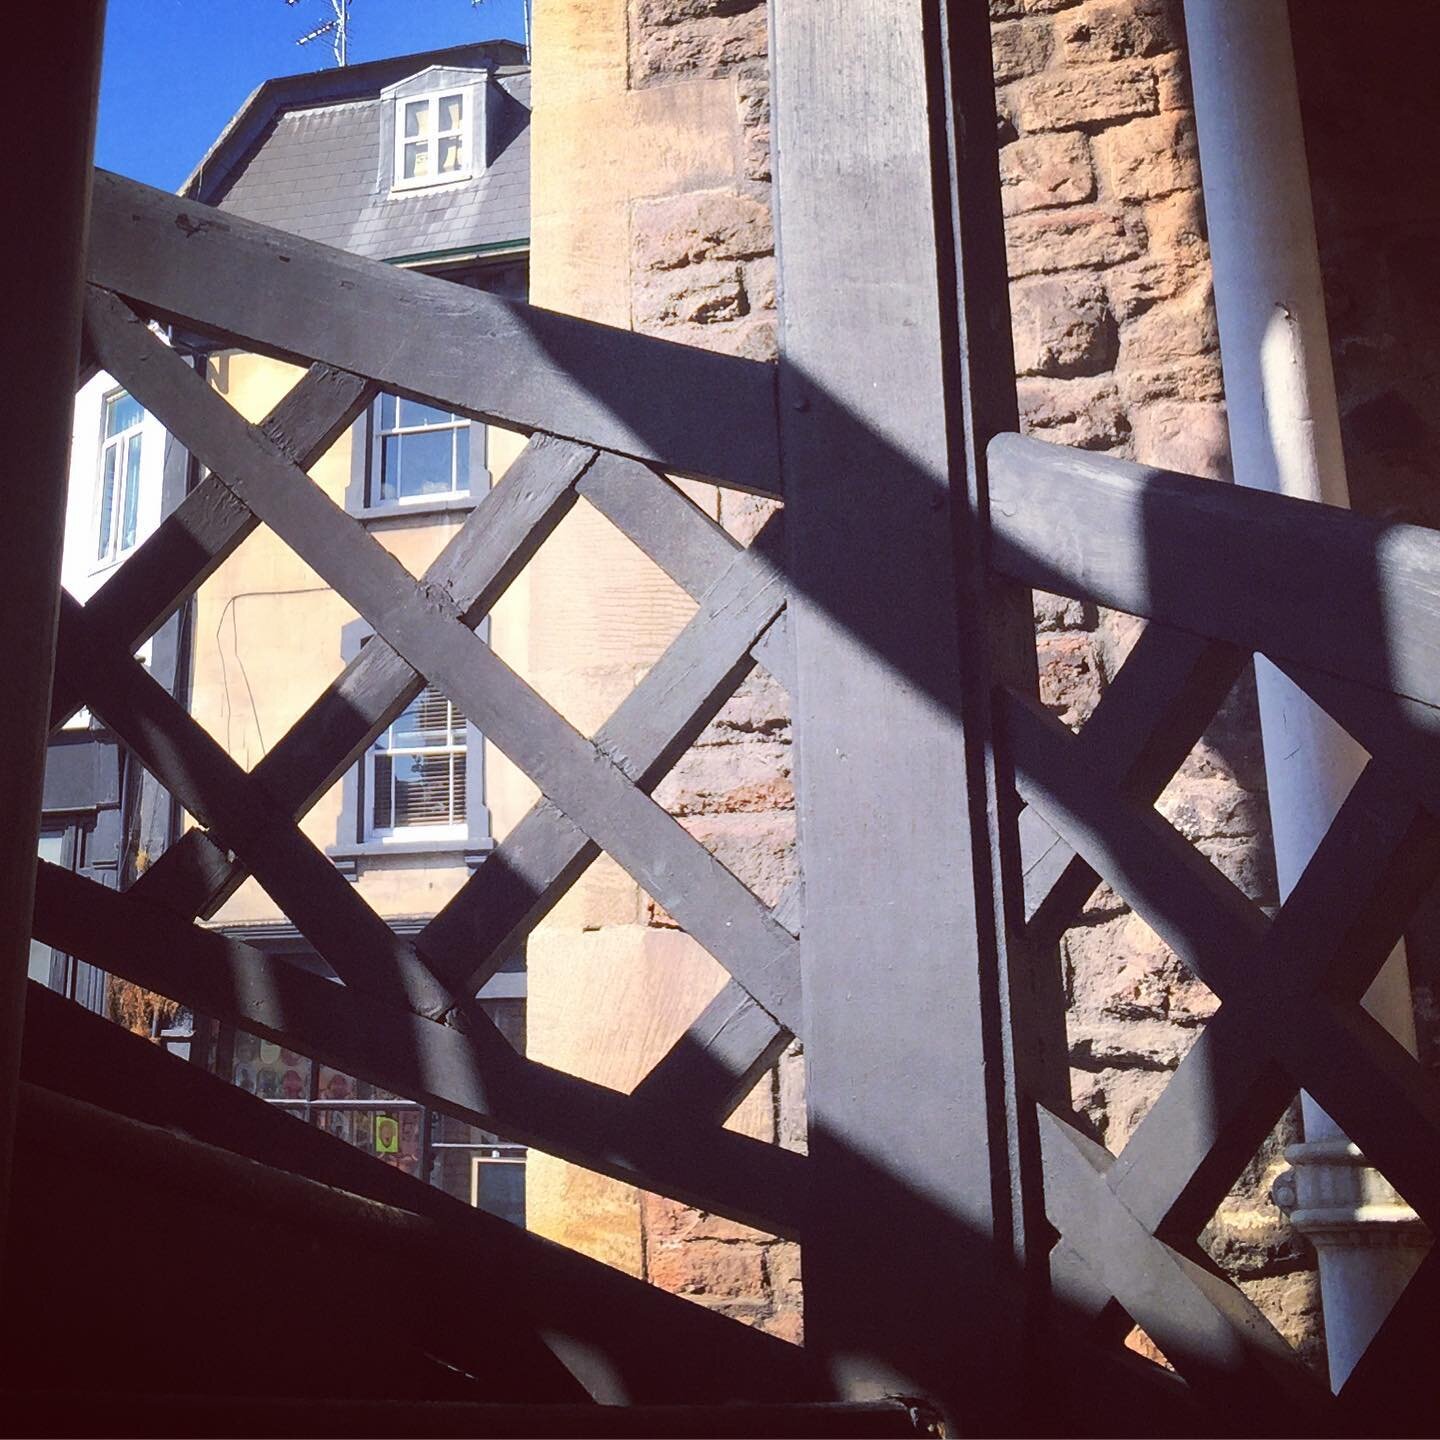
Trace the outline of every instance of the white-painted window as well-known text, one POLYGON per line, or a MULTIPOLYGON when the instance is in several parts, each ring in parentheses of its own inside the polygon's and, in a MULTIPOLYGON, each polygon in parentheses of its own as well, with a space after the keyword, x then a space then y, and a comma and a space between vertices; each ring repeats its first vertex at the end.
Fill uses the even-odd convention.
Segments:
POLYGON ((103 403, 103 430, 97 491, 94 560, 97 565, 110 564, 132 548, 136 541, 140 491, 142 426, 145 416, 144 409, 124 390, 106 396, 103 403))
POLYGON ((379 399, 375 460, 369 504, 421 503, 449 495, 466 495, 470 492, 471 426, 467 418, 439 408, 386 394, 379 399))
POLYGON ((467 832, 467 721, 450 700, 434 687, 428 685, 376 741, 366 761, 366 804, 371 839, 417 840, 463 838, 467 832))
POLYGON ((462 88, 397 99, 394 188, 414 188, 468 178, 472 171, 472 140, 471 91, 462 88))

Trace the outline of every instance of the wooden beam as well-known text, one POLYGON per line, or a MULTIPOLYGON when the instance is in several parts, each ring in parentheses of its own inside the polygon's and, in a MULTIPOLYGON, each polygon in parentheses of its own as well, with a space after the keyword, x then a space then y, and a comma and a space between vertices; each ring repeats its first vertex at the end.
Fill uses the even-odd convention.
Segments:
POLYGON ((377 380, 386 390, 435 403, 514 430, 546 432, 664 464, 672 472, 705 477, 762 494, 779 494, 772 367, 585 321, 368 260, 97 170, 94 182, 95 223, 88 263, 91 282, 127 297, 148 312, 263 353, 328 363, 377 380))
MULTIPOLYGON (((743 547, 676 486, 649 467, 617 455, 603 454, 577 485, 578 492, 619 529, 694 599, 700 600, 743 547)), ((793 662, 784 616, 763 635, 755 650, 756 660, 793 694, 793 662)))
POLYGON ((1021 1428, 1026 1249, 1045 1228, 1026 1096, 1064 1086, 1065 1062, 1059 1003, 1048 1006, 1049 1029, 1030 1025, 1043 967, 1008 946, 1023 891, 1005 758, 995 751, 988 696, 995 677, 1033 666, 1033 639, 1014 625, 1017 597, 986 589, 984 442, 1016 423, 986 6, 901 0, 778 0, 770 6, 781 309, 780 418, 796 671, 794 723, 806 901, 802 946, 810 1152, 817 1190, 830 1197, 805 1245, 807 1345, 830 1357, 855 1395, 907 1384, 939 1395, 957 1432, 1021 1428))
POLYGON ((1112 1156, 1060 1118, 1042 1110, 1040 1119, 1045 1168, 1047 1212, 1058 1230, 1080 1248, 1087 1264, 1186 1379, 1214 1404, 1241 1405, 1258 1430, 1268 1433, 1282 1419, 1287 1431, 1318 1419, 1331 1399, 1272 1325, 1235 1285, 1157 1240, 1122 1204, 1107 1181, 1112 1156))
MULTIPOLYGON (((538 435, 478 505, 426 574, 425 581, 450 597, 467 623, 479 623, 574 503, 574 482, 594 456, 594 451, 538 435)), ((254 768, 253 776, 292 819, 301 818, 425 685, 423 677, 378 636, 368 644, 254 768)), ((192 832, 141 877, 146 896, 188 915, 211 915, 249 873, 242 860, 227 857, 210 842, 192 832), (200 852, 208 846, 215 853, 202 858, 200 852)))
POLYGON ((452 1009, 452 998, 407 941, 395 935, 256 781, 244 771, 122 645, 88 629, 82 607, 67 594, 61 598, 61 660, 67 680, 189 812, 220 837, 216 844, 240 855, 271 896, 343 980, 424 1014, 440 1017, 452 1009))
POLYGON ((90 217, 88 171, 92 158, 105 10, 103 0, 61 0, 40 24, 15 26, 6 41, 5 129, 15 136, 44 114, 47 134, 43 144, 18 146, 6 169, 12 195, 29 197, 28 214, 14 216, 6 246, 14 277, 0 349, 4 394, 23 399, 25 418, 7 449, 7 469, 16 479, 0 536, 0 571, 5 575, 7 620, 17 638, 6 659, 6 704, 0 708, 0 812, 6 818, 0 844, 0 1235, 5 1231, 30 946, 29 924, 42 804, 50 696, 53 678, 74 390, 81 360, 82 263, 90 217))
POLYGON ((647 1073, 633 1093, 670 1108, 678 1124, 700 1121, 723 1123, 785 1049, 791 1037, 736 981, 729 981, 662 1058, 647 1073))
POLYGON ((1435 706, 1440 705, 1440 531, 1362 517, 1333 507, 1138 465, 1014 435, 1003 435, 990 444, 996 567, 1041 588, 1076 595, 1267 654, 1278 663, 1290 662, 1435 706))
POLYGON ((106 366, 211 468, 324 579, 363 616, 403 659, 437 686, 600 846, 633 875, 710 953, 791 1029, 798 1025, 798 982, 794 938, 774 922, 754 894, 645 793, 596 745, 579 734, 469 628, 453 599, 416 581, 396 559, 163 345, 117 301, 92 289, 87 312, 90 332, 106 366))
POLYGON ((246 1029, 475 1125, 599 1172, 790 1238, 798 1237, 805 1218, 805 1162, 801 1157, 715 1127, 675 1128, 670 1112, 526 1059, 505 1044, 390 1006, 357 989, 341 985, 42 861, 37 879, 35 933, 48 943, 206 1014, 246 1029))
POLYGON ((797 1349, 490 1215, 312 1125, 300 1123, 280 1109, 32 984, 24 1059, 26 1080, 46 1088, 194 1138, 286 1172, 423 1217, 441 1229, 435 1244, 459 1265, 475 1265, 481 1273, 472 1290, 485 1289, 495 1313, 541 1330, 596 1400, 605 1403, 711 1402, 821 1396, 826 1389, 797 1349))
MULTIPOLYGON (((87 622, 133 650, 139 647, 208 578, 253 530, 258 522, 227 486, 213 474, 206 477, 127 558, 86 604, 87 622)), ((368 406, 378 391, 372 383, 329 367, 314 365, 263 420, 260 427, 303 469, 309 469, 368 406)), ((52 697, 51 728, 59 727, 78 708, 81 699, 62 683, 52 697)))
MULTIPOLYGON (((773 519, 753 549, 733 552, 726 567, 701 596, 699 607, 679 636, 595 734, 593 743, 639 789, 648 795, 719 710, 751 668, 757 637, 769 632, 783 603, 783 587, 768 553, 779 523, 773 519)), ((457 993, 470 994, 490 976, 599 853, 599 847, 548 798, 542 797, 511 831, 497 849, 423 931, 417 943, 452 980, 457 993)))

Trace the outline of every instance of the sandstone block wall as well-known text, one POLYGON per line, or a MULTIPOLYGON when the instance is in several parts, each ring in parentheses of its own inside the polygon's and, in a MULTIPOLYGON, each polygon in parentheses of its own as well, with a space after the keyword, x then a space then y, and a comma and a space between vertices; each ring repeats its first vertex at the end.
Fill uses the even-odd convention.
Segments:
MULTIPOLYGON (((1018 387, 1024 429, 1045 439, 1225 479, 1228 475, 1227 437, 1196 148, 1178 0, 990 0, 1018 387)), ((537 215, 535 225, 536 300, 688 343, 767 360, 776 352, 764 0, 566 0, 542 10, 536 45, 536 160, 537 215), (673 139, 648 164, 629 159, 625 187, 605 189, 621 162, 608 158, 588 177, 563 163, 581 151, 579 109, 551 109, 565 65, 603 45, 605 117, 622 128, 583 143, 623 152, 645 145, 661 118, 712 126, 706 139, 673 139), (584 266, 599 277, 603 303, 587 293, 584 266)), ((1075 1100, 1116 1150, 1124 1144, 1216 1004, 1138 918, 1103 888, 1063 943, 1075 1100)), ((787 701, 774 682, 756 676, 658 792, 660 800, 767 900, 776 900, 794 871, 787 701)), ((792 1248, 647 1196, 639 1206, 635 1268, 668 1287, 791 1336, 800 1333, 798 1261, 792 1248)), ((1218 866, 1263 904, 1275 902, 1253 688, 1243 683, 1161 801, 1161 809, 1218 866)), ((1312 1262, 1267 1194, 1288 1131, 1281 1127, 1216 1217, 1206 1243, 1283 1331, 1314 1359, 1321 1343, 1312 1262)), ((1138 632, 1137 622, 1057 597, 1036 597, 1041 696, 1068 724, 1080 725, 1096 707, 1138 632)), ((799 1065, 792 1055, 749 1103, 768 1112, 781 1143, 804 1143, 799 1065)), ((733 532, 747 540, 769 507, 746 496, 695 492, 733 532)), ((643 918, 652 929, 671 923, 652 903, 643 918)))

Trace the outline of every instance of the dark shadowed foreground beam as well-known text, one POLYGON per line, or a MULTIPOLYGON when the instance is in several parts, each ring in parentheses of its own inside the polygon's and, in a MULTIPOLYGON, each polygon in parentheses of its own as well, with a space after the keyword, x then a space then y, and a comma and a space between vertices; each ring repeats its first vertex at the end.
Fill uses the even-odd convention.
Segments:
POLYGON ((4 1228, 29 951, 31 909, 57 621, 73 392, 80 358, 81 270, 89 205, 87 175, 92 153, 105 7, 103 0, 61 0, 39 21, 7 27, 4 113, 7 133, 17 135, 45 114, 43 143, 14 146, 7 167, 7 184, 30 200, 24 220, 8 227, 7 246, 12 278, 0 351, 5 395, 24 398, 25 419, 7 444, 7 473, 24 488, 10 488, 0 536, 0 571, 5 577, 7 619, 13 641, 7 646, 5 704, 0 709, 0 813, 6 818, 0 844, 0 1232, 4 1228), (63 59, 56 64, 58 35, 64 35, 63 59))
POLYGON ((539 430, 663 464, 668 471, 710 478, 760 494, 779 494, 773 367, 595 324, 358 257, 96 170, 89 279, 158 315, 282 358, 317 359, 377 380, 389 391, 409 393, 522 432, 539 430))
POLYGON ((1333 507, 1156 469, 1006 433, 989 445, 995 566, 1037 588, 1090 599, 1328 674, 1440 707, 1440 531, 1365 518, 1333 507))

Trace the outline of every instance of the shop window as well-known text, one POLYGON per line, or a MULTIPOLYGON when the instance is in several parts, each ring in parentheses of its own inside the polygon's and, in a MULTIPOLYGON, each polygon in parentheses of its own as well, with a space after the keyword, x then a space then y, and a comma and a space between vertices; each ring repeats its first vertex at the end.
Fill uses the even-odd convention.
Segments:
MULTIPOLYGON (((518 1225, 525 1224, 524 1178, 526 1150, 490 1133, 406 1099, 275 1043, 244 1031, 226 1030, 221 1034, 217 1068, 238 1087, 368 1153, 469 1203, 518 1225)), ((480 1005, 521 1053, 525 1044, 525 1000, 517 999, 481 1000, 480 1005)))

